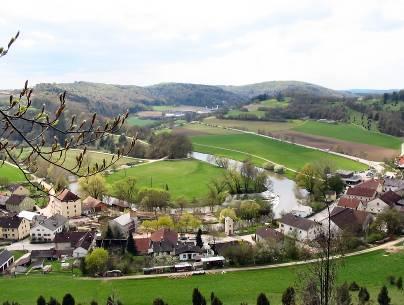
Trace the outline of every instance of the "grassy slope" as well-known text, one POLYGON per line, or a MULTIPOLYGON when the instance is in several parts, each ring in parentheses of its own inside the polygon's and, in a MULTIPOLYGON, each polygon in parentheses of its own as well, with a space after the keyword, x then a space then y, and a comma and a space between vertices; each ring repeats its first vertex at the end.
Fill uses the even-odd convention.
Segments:
POLYGON ((399 149, 402 141, 398 138, 381 133, 368 131, 358 126, 351 124, 340 123, 338 124, 330 124, 312 121, 306 121, 305 123, 294 128, 294 130, 299 131, 310 134, 328 137, 352 142, 361 143, 377 146, 394 149, 399 149))
POLYGON ((0 164, 0 177, 4 177, 8 178, 10 182, 18 182, 23 181, 25 180, 24 176, 20 171, 20 170, 14 167, 7 164, 5 164, 1 166, 1 162, 0 164))
POLYGON ((138 117, 134 116, 132 116, 128 118, 126 122, 127 122, 128 125, 134 126, 138 126, 142 127, 146 126, 150 126, 158 124, 158 121, 149 119, 142 119, 138 117))
MULTIPOLYGON (((211 290, 215 292, 226 305, 237 305, 242 301, 255 304, 258 293, 265 292, 269 297, 272 304, 280 304, 281 293, 289 286, 299 285, 298 278, 299 272, 304 271, 304 266, 285 268, 234 272, 225 274, 209 275, 176 280, 165 278, 133 280, 119 280, 115 281, 101 280, 82 280, 73 278, 68 275, 42 275, 20 276, 16 278, 0 279, 2 301, 9 299, 18 301, 23 305, 34 304, 40 293, 47 298, 54 296, 60 299, 65 293, 70 292, 76 298, 76 302, 88 303, 95 298, 101 305, 110 293, 115 293, 125 305, 147 305, 152 304, 152 300, 157 297, 161 297, 171 305, 181 305, 191 303, 191 296, 193 288, 198 287, 208 299, 211 290)), ((390 275, 400 276, 404 275, 404 253, 391 255, 387 257, 383 256, 382 252, 374 252, 368 254, 347 258, 340 270, 339 283, 355 281, 362 286, 366 286, 370 293, 372 299, 375 303, 381 286, 386 283, 386 277, 390 275)), ((392 299, 392 304, 404 304, 404 294, 395 288, 389 286, 389 293, 392 299)), ((356 291, 352 303, 357 304, 356 291)))
POLYGON ((293 169, 298 170, 308 163, 323 159, 331 160, 337 168, 342 169, 360 170, 366 168, 366 166, 357 162, 345 158, 306 148, 258 136, 246 134, 239 135, 213 136, 197 136, 192 138, 194 146, 194 150, 201 152, 218 154, 240 160, 239 155, 229 151, 213 149, 199 145, 198 144, 208 145, 241 151, 256 155, 293 169))
POLYGON ((117 172, 107 177, 107 182, 111 184, 116 182, 125 177, 124 175, 136 177, 139 185, 149 187, 152 176, 153 183, 153 187, 159 187, 165 189, 165 185, 168 185, 170 194, 174 198, 178 197, 182 195, 190 200, 194 197, 199 198, 203 197, 207 191, 206 185, 212 178, 221 176, 224 170, 203 162, 192 160, 182 160, 180 161, 165 161, 157 162, 117 172))

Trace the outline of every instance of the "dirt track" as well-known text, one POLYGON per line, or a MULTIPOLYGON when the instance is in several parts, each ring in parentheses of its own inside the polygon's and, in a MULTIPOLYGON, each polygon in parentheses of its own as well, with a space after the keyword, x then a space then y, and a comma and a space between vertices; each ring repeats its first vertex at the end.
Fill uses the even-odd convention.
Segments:
POLYGON ((343 152, 349 155, 351 155, 365 158, 366 159, 374 161, 382 161, 386 158, 391 158, 397 156, 398 151, 391 149, 369 145, 368 144, 356 143, 335 139, 320 136, 310 135, 303 133, 295 131, 287 130, 282 131, 278 131, 270 133, 277 137, 286 137, 290 140, 293 139, 293 141, 297 143, 315 147, 322 149, 327 149, 338 152, 343 152))

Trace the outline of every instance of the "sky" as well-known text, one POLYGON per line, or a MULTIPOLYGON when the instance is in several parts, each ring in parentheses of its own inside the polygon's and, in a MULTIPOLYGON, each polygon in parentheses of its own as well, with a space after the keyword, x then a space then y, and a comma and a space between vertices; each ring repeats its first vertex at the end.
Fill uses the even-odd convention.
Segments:
POLYGON ((0 88, 20 88, 27 78, 30 83, 87 81, 117 84, 148 85, 164 82, 181 82, 206 84, 239 85, 275 80, 296 80, 314 83, 335 89, 363 88, 384 89, 404 87, 404 0, 340 0, 336 1, 318 0, 263 0, 186 0, 134 0, 130 1, 76 0, 15 0, 2 2, 0 9, 0 45, 7 45, 9 38, 19 30, 21 34, 7 56, 0 59, 0 88))

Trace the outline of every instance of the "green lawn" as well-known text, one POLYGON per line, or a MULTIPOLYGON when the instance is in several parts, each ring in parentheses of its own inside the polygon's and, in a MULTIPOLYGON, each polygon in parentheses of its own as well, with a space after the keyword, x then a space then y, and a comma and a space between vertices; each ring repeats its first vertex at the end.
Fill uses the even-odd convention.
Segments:
POLYGON ((259 118, 264 117, 265 113, 264 111, 254 110, 246 112, 247 111, 243 111, 236 109, 232 110, 230 110, 226 115, 226 117, 233 118, 233 117, 237 117, 241 115, 246 115, 251 114, 255 115, 259 118))
POLYGON ((161 161, 124 170, 119 171, 111 175, 106 178, 109 184, 115 183, 120 180, 128 176, 136 177, 138 182, 138 186, 149 187, 151 186, 165 189, 167 183, 167 185, 172 198, 176 198, 182 195, 189 200, 203 197, 207 192, 207 184, 214 178, 222 175, 223 169, 219 168, 197 160, 182 160, 180 161, 161 161))
MULTIPOLYGON (((233 159, 242 160, 246 158, 242 153, 237 153, 220 149, 221 148, 231 149, 255 155, 267 159, 295 170, 299 170, 307 163, 325 159, 331 161, 338 169, 355 170, 362 170, 368 167, 363 164, 341 157, 315 150, 266 138, 260 136, 247 134, 238 134, 240 135, 208 136, 196 136, 191 138, 194 146, 194 150, 199 152, 222 155, 233 159), (208 145, 217 147, 219 148, 211 148, 201 145, 208 145)), ((265 161, 261 160, 260 165, 265 161)))
POLYGON ((3 163, 0 163, 0 173, 0 177, 3 177, 8 178, 9 182, 18 182, 25 181, 25 178, 22 172, 18 169, 10 165, 5 163, 6 164, 1 165, 3 163))
MULTIPOLYGON (((38 295, 44 295, 47 299, 51 296, 61 299, 65 293, 69 292, 75 297, 76 303, 89 304, 92 299, 104 304, 108 295, 114 293, 126 305, 151 305, 154 298, 161 297, 170 305, 182 305, 191 303, 192 290, 198 287, 207 299, 212 291, 222 300, 225 305, 237 305, 243 301, 249 304, 256 304, 256 297, 261 292, 267 293, 272 305, 279 305, 282 292, 289 286, 297 287, 302 282, 298 275, 308 267, 298 266, 285 268, 232 272, 223 274, 199 276, 183 279, 175 279, 164 278, 129 280, 108 280, 104 279, 84 280, 67 275, 59 274, 20 276, 16 278, 0 278, 1 301, 10 300, 18 301, 23 305, 35 304, 38 295)), ((404 254, 402 253, 385 256, 380 251, 363 255, 346 258, 338 278, 338 283, 355 281, 361 286, 366 286, 375 305, 377 301, 377 295, 382 285, 386 284, 386 277, 390 275, 404 276, 404 254)), ((394 287, 388 285, 389 293, 394 305, 404 304, 404 293, 399 291, 394 287)), ((353 304, 357 304, 357 292, 353 292, 353 304)))
POLYGON ((328 137, 351 142, 367 144, 377 146, 394 149, 399 149, 402 141, 398 138, 385 134, 377 132, 365 130, 359 126, 354 125, 345 123, 331 124, 314 121, 306 121, 305 123, 298 126, 294 128, 294 130, 310 134, 328 137))
POLYGON ((141 127, 157 125, 159 122, 155 120, 147 119, 143 119, 136 116, 130 116, 126 121, 128 125, 141 127))

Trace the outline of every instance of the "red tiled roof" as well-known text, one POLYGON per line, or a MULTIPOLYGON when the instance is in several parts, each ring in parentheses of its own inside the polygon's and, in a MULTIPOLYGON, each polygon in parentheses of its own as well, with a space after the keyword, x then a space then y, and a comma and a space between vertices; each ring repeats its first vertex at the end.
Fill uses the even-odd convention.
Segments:
POLYGON ((176 244, 178 240, 178 233, 170 229, 162 228, 152 233, 150 239, 154 242, 167 241, 174 245, 176 244))
POLYGON ((78 196, 69 190, 68 189, 64 189, 57 197, 60 201, 65 202, 78 201, 76 200, 81 199, 78 196))
POLYGON ((141 254, 147 254, 150 247, 151 242, 150 238, 135 238, 134 240, 137 252, 141 254))
POLYGON ((343 207, 354 209, 357 209, 359 205, 362 202, 358 199, 354 198, 353 199, 346 197, 341 197, 338 202, 338 206, 343 207))
POLYGON ((104 204, 101 200, 94 198, 90 196, 87 197, 87 198, 83 200, 83 207, 89 209, 98 207, 100 205, 104 205, 104 204))
POLYGON ((363 188, 371 189, 373 190, 377 190, 377 189, 380 184, 383 184, 383 181, 381 180, 375 179, 371 179, 367 181, 365 181, 357 185, 356 187, 363 188))
POLYGON ((372 198, 375 197, 376 193, 376 190, 368 188, 363 188, 358 186, 354 187, 348 189, 346 194, 352 196, 356 196, 372 198))

